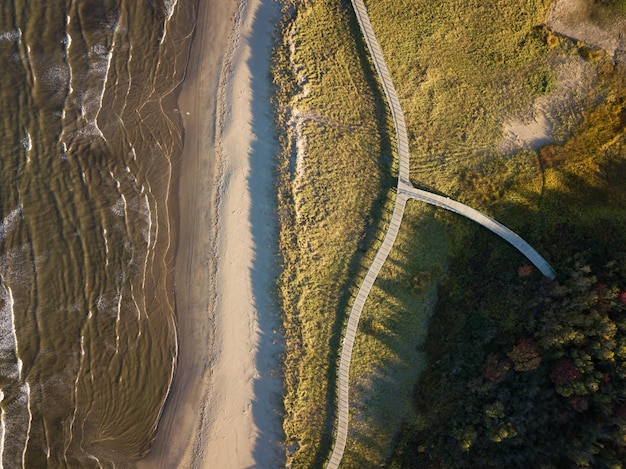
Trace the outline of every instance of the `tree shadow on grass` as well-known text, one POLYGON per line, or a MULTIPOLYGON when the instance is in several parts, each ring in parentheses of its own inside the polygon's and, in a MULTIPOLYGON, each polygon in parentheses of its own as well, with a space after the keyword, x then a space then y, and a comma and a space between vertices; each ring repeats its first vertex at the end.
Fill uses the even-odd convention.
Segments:
POLYGON ((358 445, 350 444, 346 451, 346 457, 353 467, 366 467, 384 462, 397 443, 398 433, 401 427, 412 423, 411 394, 415 381, 419 375, 423 358, 422 345, 427 330, 429 314, 437 294, 436 284, 442 273, 441 262, 445 262, 446 242, 441 242, 443 235, 443 226, 433 218, 431 208, 422 213, 416 205, 409 208, 396 242, 373 288, 361 318, 353 365, 359 370, 353 377, 351 399, 353 410, 353 422, 351 437, 358 445), (411 287, 413 277, 420 273, 428 273, 428 280, 419 291, 411 287))
MULTIPOLYGON (((428 366, 415 387, 415 402, 423 416, 421 424, 407 428, 397 447, 396 464, 432 464, 425 453, 420 453, 418 448, 428 447, 430 454, 442 454, 450 449, 446 445, 459 446, 447 431, 453 425, 464 405, 471 379, 480 379, 486 354, 506 351, 541 312, 532 308, 529 300, 543 288, 542 276, 536 272, 528 276, 519 274, 518 267, 527 260, 506 243, 485 230, 477 229, 463 238, 466 249, 460 250, 451 258, 448 278, 442 285, 436 309, 430 324, 426 344, 428 366), (441 392, 442 386, 446 386, 446 392, 441 392)), ((601 271, 607 261, 626 249, 626 212, 622 201, 626 190, 587 184, 578 174, 563 174, 566 183, 560 189, 546 189, 540 208, 523 207, 510 201, 495 206, 495 217, 505 224, 514 220, 509 226, 524 237, 553 264, 557 271, 565 269, 576 253, 587 252, 593 270, 601 271), (619 189, 623 194, 610 194, 619 189)), ((534 446, 529 441, 526 447, 534 446)))

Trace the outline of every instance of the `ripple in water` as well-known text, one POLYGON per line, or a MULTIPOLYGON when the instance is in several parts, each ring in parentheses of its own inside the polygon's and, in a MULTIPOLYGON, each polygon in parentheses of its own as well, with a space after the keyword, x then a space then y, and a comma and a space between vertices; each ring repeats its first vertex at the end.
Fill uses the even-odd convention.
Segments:
POLYGON ((172 269, 175 241, 171 224, 171 189, 182 141, 180 122, 173 112, 175 90, 183 76, 192 22, 193 0, 142 2, 131 0, 86 0, 33 2, 17 0, 0 4, 0 54, 7 59, 0 80, 1 135, 0 171, 0 467, 125 467, 148 452, 172 380, 177 350, 175 326, 172 269))

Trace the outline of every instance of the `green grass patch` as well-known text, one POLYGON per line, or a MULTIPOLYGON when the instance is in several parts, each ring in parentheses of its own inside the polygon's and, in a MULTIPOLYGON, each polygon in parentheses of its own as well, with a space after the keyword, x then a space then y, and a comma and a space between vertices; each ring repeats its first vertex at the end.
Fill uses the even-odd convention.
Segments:
POLYGON ((512 2, 496 0, 480 1, 432 1, 428 0, 396 1, 366 1, 371 20, 394 80, 407 122, 411 146, 411 175, 413 182, 457 196, 463 196, 455 183, 459 173, 467 168, 475 168, 485 153, 492 153, 502 135, 502 126, 507 117, 515 115, 526 109, 536 96, 550 92, 554 79, 546 57, 550 52, 545 31, 539 26, 547 4, 543 1, 512 2))
POLYGON ((364 46, 355 40, 352 12, 333 0, 294 5, 286 14, 280 28, 283 43, 275 49, 275 105, 279 112, 277 126, 281 134, 283 152, 280 156, 279 212, 280 216, 280 247, 282 255, 282 274, 277 285, 283 311, 286 348, 284 365, 285 387, 285 415, 284 426, 289 463, 294 467, 321 467, 330 452, 335 421, 336 369, 342 331, 356 280, 367 266, 361 262, 377 242, 376 236, 393 195, 386 188, 394 187, 390 169, 392 159, 387 114, 371 69, 361 53, 364 46))

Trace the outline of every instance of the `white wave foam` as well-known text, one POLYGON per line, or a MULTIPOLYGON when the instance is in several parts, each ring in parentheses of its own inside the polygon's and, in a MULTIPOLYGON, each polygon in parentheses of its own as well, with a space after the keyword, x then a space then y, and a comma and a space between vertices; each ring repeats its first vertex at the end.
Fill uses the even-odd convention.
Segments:
POLYGON ((120 197, 115 204, 112 205, 110 209, 113 213, 119 217, 123 217, 124 215, 124 201, 125 200, 120 197))
MULTIPOLYGON (((30 432, 32 423, 32 413, 30 405, 30 387, 28 383, 24 383, 19 386, 16 394, 3 405, 1 405, 0 418, 2 431, 2 435, 0 463, 0 467, 20 467, 25 468, 25 456, 30 436, 30 432), (7 461, 7 455, 15 455, 18 460, 7 461)), ((4 403, 5 397, 9 397, 0 390, 0 404, 4 403)))
MULTIPOLYGON (((110 209, 115 215, 128 219, 130 221, 129 212, 139 215, 139 219, 143 222, 141 232, 147 245, 147 250, 150 251, 155 240, 156 236, 153 236, 153 216, 152 209, 148 195, 149 191, 146 191, 145 186, 141 186, 140 193, 140 197, 132 198, 129 201, 124 194, 120 194, 120 197, 110 209)), ((119 180, 115 179, 117 189, 121 187, 119 180)))
POLYGON ((137 340, 141 337, 142 333, 141 328, 141 310, 139 304, 138 304, 134 294, 134 287, 131 283, 130 291, 131 299, 135 307, 137 313, 138 333, 136 338, 137 340))
POLYGON ((174 10, 178 2, 177 0, 165 0, 164 4, 166 9, 166 21, 170 21, 173 15, 174 10))
POLYGON ((177 0, 165 0, 164 4, 166 11, 166 18, 164 24, 163 34, 160 41, 161 45, 164 41, 167 33, 167 28, 170 21, 173 15, 175 9, 178 2, 177 0))
POLYGON ((99 312, 106 312, 109 306, 109 301, 106 294, 100 294, 96 300, 96 307, 99 312))
MULTIPOLYGON (((26 57, 26 62, 31 63, 33 63, 33 60, 31 56, 31 49, 30 45, 26 45, 26 52, 27 59, 26 57)), ((30 76, 32 80, 33 84, 33 85, 37 83, 39 78, 37 73, 30 73, 30 76)), ((20 60, 22 59, 20 56, 20 60)))
MULTIPOLYGON (((30 258, 30 246, 26 245, 21 245, 13 248, 0 255, 0 276, 4 282, 13 285, 13 287, 20 285, 24 285, 32 280, 32 264, 30 258)), ((47 256, 38 256, 36 259, 36 265, 40 265, 47 260, 47 256)))
MULTIPOLYGON (((74 90, 73 86, 74 74, 69 54, 69 50, 72 42, 68 26, 70 22, 70 17, 66 16, 66 36, 64 41, 67 60, 68 69, 65 73, 65 78, 69 84, 69 94, 74 95, 73 99, 78 105, 79 113, 86 123, 83 127, 75 131, 74 134, 90 136, 98 136, 106 141, 106 138, 100 128, 98 122, 98 116, 101 111, 113 54, 113 45, 110 50, 103 44, 94 44, 88 54, 89 69, 81 76, 91 81, 99 81, 101 85, 98 89, 94 88, 74 90)), ((52 71, 57 74, 60 72, 52 71)))
POLYGON ((119 290, 114 293, 104 293, 97 298, 96 306, 99 313, 108 315, 115 314, 115 341, 116 343, 115 347, 116 355, 119 351, 119 345, 120 341, 119 328, 121 319, 122 294, 119 290))
POLYGON ((18 41, 21 37, 22 33, 20 28, 15 29, 17 30, 6 31, 0 34, 0 42, 14 42, 18 41))
MULTIPOLYGON (((141 230, 145 241, 147 245, 145 254, 142 278, 142 290, 145 290, 145 284, 147 275, 149 258, 152 248, 152 215, 147 194, 144 193, 144 198, 140 208, 140 214, 144 220, 145 226, 141 230)), ((144 309, 144 313, 147 315, 147 309, 144 309)), ((142 187, 142 193, 143 191, 143 185, 142 187)))
POLYGON ((105 267, 108 267, 109 263, 109 251, 110 253, 109 246, 107 236, 107 232, 106 228, 103 228, 103 237, 105 248, 105 267))
POLYGON ((2 277, 0 277, 2 281, 2 291, 0 291, 0 299, 4 301, 4 306, 0 310, 0 375, 4 376, 14 381, 21 379, 21 375, 22 365, 17 353, 17 340, 14 322, 14 302, 11 290, 2 277))
POLYGON ((27 131, 25 131, 25 135, 22 141, 23 146, 26 151, 31 151, 32 149, 32 141, 30 133, 27 131))
POLYGON ((110 209, 116 216, 123 217, 126 215, 126 201, 124 196, 122 195, 110 209))
MULTIPOLYGON (((72 84, 73 78, 73 72, 70 60, 69 59, 69 51, 72 43, 72 39, 69 30, 69 26, 72 18, 68 15, 66 17, 66 24, 65 31, 66 29, 65 44, 65 48, 66 60, 68 67, 68 75, 69 73, 68 82, 68 87, 69 95, 73 94, 73 88, 72 84)), ((65 113, 65 110, 62 112, 65 113)))
POLYGON ((65 45, 67 49, 69 49, 72 41, 71 36, 68 31, 69 31, 69 26, 71 22, 71 17, 70 15, 66 15, 66 28, 65 26, 66 32, 66 40, 65 45))
MULTIPOLYGON (((124 97, 119 113, 119 116, 124 116, 126 111, 129 96, 133 87, 133 80, 134 74, 128 74, 127 77, 128 80, 124 97)), ((132 69, 131 63, 133 60, 133 43, 130 43, 129 46, 127 64, 128 69, 132 69)), ((119 22, 118 20, 118 30, 127 35, 127 28, 124 26, 122 26, 122 19, 121 17, 119 22)), ((115 84, 118 86, 120 84, 115 84)))
POLYGON ((114 172, 109 171, 109 173, 111 177, 114 181, 116 188, 119 190, 121 186, 121 184, 120 180, 115 177, 113 173, 114 172))
MULTIPOLYGON (((87 454, 87 456, 90 460, 91 459, 95 460, 99 468, 103 468, 103 467, 99 459, 95 456, 91 454, 87 454)), ((115 467, 114 465, 113 467, 115 467)))
POLYGON ((16 365, 18 374, 18 378, 21 382, 22 377, 22 373, 23 363, 20 357, 19 352, 18 340, 16 331, 15 322, 15 316, 14 301, 12 291, 8 285, 5 287, 8 294, 8 304, 10 312, 10 323, 11 331, 13 338, 14 347, 14 351, 16 358, 16 365))
POLYGON ((41 76, 42 81, 55 87, 61 87, 66 85, 70 79, 70 72, 67 67, 61 66, 49 66, 41 76))
POLYGON ((98 117, 101 111, 103 104, 103 100, 107 85, 109 72, 111 65, 113 53, 113 50, 115 46, 115 41, 110 49, 112 50, 107 51, 106 56, 105 65, 103 73, 103 80, 102 87, 98 101, 98 108, 96 114, 94 118, 93 123, 100 133, 100 134, 105 141, 107 140, 102 133, 98 124, 98 117))
POLYGON ((4 219, 0 221, 0 242, 5 240, 7 235, 14 230, 18 222, 22 215, 22 205, 20 204, 10 212, 4 219))
POLYGON ((152 213, 151 208, 147 194, 143 193, 144 196, 140 203, 139 212, 145 224, 141 231, 143 235, 145 241, 147 245, 147 249, 150 250, 152 243, 151 237, 152 233, 152 213))

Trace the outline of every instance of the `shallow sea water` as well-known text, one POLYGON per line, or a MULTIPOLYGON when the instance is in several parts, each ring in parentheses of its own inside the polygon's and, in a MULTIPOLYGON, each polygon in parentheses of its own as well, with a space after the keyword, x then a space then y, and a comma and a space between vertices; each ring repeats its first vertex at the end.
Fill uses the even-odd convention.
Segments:
POLYGON ((177 350, 172 269, 175 244, 173 201, 182 140, 181 121, 175 110, 175 90, 183 76, 194 18, 194 0, 16 0, 0 2, 0 213, 0 460, 4 468, 77 467, 126 467, 148 450, 173 377, 177 350))

